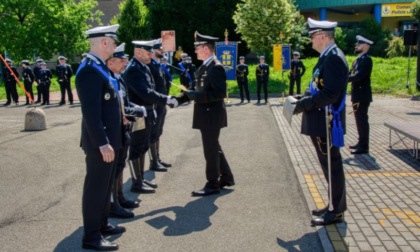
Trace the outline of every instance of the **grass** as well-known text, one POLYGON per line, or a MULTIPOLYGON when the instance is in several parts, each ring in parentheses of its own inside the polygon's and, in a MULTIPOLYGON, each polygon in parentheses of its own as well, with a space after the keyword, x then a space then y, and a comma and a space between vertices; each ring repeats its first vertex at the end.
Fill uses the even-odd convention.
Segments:
MULTIPOLYGON (((416 96, 420 95, 420 92, 416 90, 416 78, 417 58, 413 56, 410 61, 410 71, 409 86, 407 89, 407 79, 408 57, 398 57, 390 59, 378 58, 373 57, 373 69, 371 79, 371 83, 372 89, 375 94, 388 94, 396 96, 416 96)), ((271 67, 270 72, 270 79, 268 89, 269 93, 281 94, 285 89, 285 95, 288 94, 289 85, 288 72, 284 72, 274 71, 271 67)), ((305 74, 302 78, 301 90, 304 91, 308 85, 311 77, 312 70, 319 58, 308 58, 302 60, 307 70, 305 74)), ((256 86, 255 71, 256 65, 249 65, 249 77, 248 75, 250 93, 256 93, 256 86)), ((239 90, 236 81, 228 81, 229 94, 234 95, 239 93, 239 90)), ((50 92, 54 92, 60 90, 56 77, 53 77, 50 92)), ((6 99, 4 84, 0 81, 0 99, 6 99)), ((347 56, 347 60, 350 66, 357 56, 347 56)), ((171 88, 171 94, 176 94, 180 92, 177 88, 171 88)), ((18 84, 17 86, 19 95, 24 95, 23 91, 18 84)), ((176 83, 180 83, 179 78, 175 77, 173 81, 176 83)), ((72 88, 75 89, 74 76, 72 79, 72 88)), ((34 85, 33 89, 36 94, 36 88, 34 85)), ((348 90, 350 92, 350 84, 348 90)))

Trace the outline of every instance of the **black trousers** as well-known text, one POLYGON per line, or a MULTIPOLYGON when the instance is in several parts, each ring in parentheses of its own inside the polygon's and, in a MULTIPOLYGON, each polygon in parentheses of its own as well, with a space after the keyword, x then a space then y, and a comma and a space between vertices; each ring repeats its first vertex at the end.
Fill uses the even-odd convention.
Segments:
POLYGON ((229 165, 222 150, 218 140, 220 133, 220 129, 215 130, 201 130, 202 141, 205 160, 206 160, 206 178, 207 180, 206 187, 214 189, 219 189, 219 179, 222 181, 233 181, 233 175, 229 165))
POLYGON ((125 168, 127 156, 128 156, 128 150, 130 143, 131 139, 130 135, 129 128, 128 126, 123 126, 125 127, 124 131, 124 135, 125 141, 124 141, 122 149, 119 152, 117 162, 115 176, 115 178, 119 178, 119 177, 123 171, 124 167, 125 168))
POLYGON ((17 91, 16 82, 14 81, 6 81, 5 84, 5 88, 7 100, 7 103, 10 104, 12 100, 16 103, 18 102, 18 95, 17 91))
POLYGON ((261 91, 261 87, 263 87, 264 91, 264 97, 267 102, 268 96, 268 90, 267 92, 268 81, 267 79, 263 79, 257 78, 257 97, 259 102, 261 98, 260 95, 261 91))
POLYGON ((50 86, 51 83, 49 82, 41 82, 41 84, 39 86, 39 90, 42 94, 42 99, 43 103, 49 103, 50 86))
MULTIPOLYGON (((24 81, 24 86, 26 91, 29 95, 31 98, 33 102, 34 100, 34 96, 32 86, 32 82, 26 81, 24 81)), ((26 99, 26 103, 29 103, 30 101, 30 99, 29 99, 27 94, 25 94, 26 99)))
POLYGON ((150 138, 150 143, 153 144, 160 140, 159 139, 163 132, 163 128, 167 111, 166 105, 157 105, 156 108, 156 115, 157 113, 156 123, 152 126, 150 138))
POLYGON ((341 153, 339 148, 332 146, 330 150, 331 158, 331 181, 329 181, 328 170, 327 146, 325 137, 319 137, 311 136, 312 142, 316 150, 317 156, 324 174, 324 176, 328 183, 331 183, 332 199, 330 199, 330 203, 332 203, 334 209, 333 212, 336 213, 341 213, 347 210, 346 197, 345 183, 345 179, 342 161, 341 153))
POLYGON ((297 94, 301 94, 301 76, 297 76, 291 75, 290 78, 289 95, 293 95, 294 87, 294 85, 296 82, 297 94))
POLYGON ((104 162, 101 154, 99 148, 85 151, 86 157, 86 175, 84 183, 82 203, 82 208, 84 231, 83 241, 88 242, 96 241, 101 239, 100 229, 107 226, 108 224, 110 201, 112 186, 112 182, 115 175, 116 161, 118 158, 118 151, 116 151, 116 155, 114 161, 110 163, 104 162))
POLYGON ((245 94, 248 101, 250 101, 250 97, 248 84, 248 80, 238 80, 237 83, 240 91, 240 95, 241 101, 244 101, 244 91, 245 89, 245 94))
POLYGON ((41 82, 40 81, 36 83, 38 83, 38 85, 36 86, 37 92, 37 102, 41 102, 42 92, 41 82))
POLYGON ((71 83, 68 81, 61 81, 63 82, 59 82, 60 86, 61 96, 61 102, 65 103, 66 99, 64 98, 67 91, 68 99, 72 104, 73 100, 73 96, 71 88, 71 83))
POLYGON ((353 102, 353 107, 358 134, 359 136, 357 145, 362 149, 365 150, 369 150, 369 133, 370 127, 369 129, 368 114, 368 110, 370 103, 371 102, 359 102, 358 105, 354 103, 353 102))

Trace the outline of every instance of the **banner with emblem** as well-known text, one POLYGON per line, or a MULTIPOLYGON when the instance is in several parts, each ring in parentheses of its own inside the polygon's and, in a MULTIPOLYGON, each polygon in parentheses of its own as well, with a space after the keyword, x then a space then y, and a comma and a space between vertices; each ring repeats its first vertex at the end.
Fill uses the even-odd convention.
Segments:
POLYGON ((283 71, 289 71, 291 68, 291 46, 288 44, 278 44, 273 46, 273 62, 274 70, 283 71))
POLYGON ((230 41, 226 43, 225 41, 223 42, 216 42, 216 56, 218 60, 222 63, 225 68, 227 77, 227 80, 235 80, 236 78, 236 69, 237 61, 236 63, 237 53, 237 46, 238 42, 236 41, 230 41))

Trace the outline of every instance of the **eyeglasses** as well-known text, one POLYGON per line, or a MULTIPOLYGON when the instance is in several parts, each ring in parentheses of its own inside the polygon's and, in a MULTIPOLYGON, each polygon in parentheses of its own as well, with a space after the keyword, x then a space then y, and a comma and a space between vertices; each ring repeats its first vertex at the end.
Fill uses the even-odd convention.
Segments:
POLYGON ((322 33, 315 33, 310 36, 311 41, 313 39, 314 39, 315 36, 320 35, 326 34, 324 33, 320 32, 322 33))

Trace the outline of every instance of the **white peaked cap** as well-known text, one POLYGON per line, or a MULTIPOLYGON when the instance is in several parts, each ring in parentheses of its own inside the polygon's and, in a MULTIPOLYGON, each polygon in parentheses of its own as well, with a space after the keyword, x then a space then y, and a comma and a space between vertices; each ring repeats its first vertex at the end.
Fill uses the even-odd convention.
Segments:
POLYGON ((87 34, 89 38, 102 37, 110 37, 118 41, 118 39, 116 35, 116 33, 119 27, 119 24, 115 24, 117 25, 103 26, 99 26, 91 29, 85 32, 86 36, 87 34))
POLYGON ((335 27, 337 26, 337 22, 325 21, 320 21, 309 18, 308 19, 307 21, 309 29, 308 33, 310 34, 310 35, 316 32, 321 31, 334 31, 335 27))

